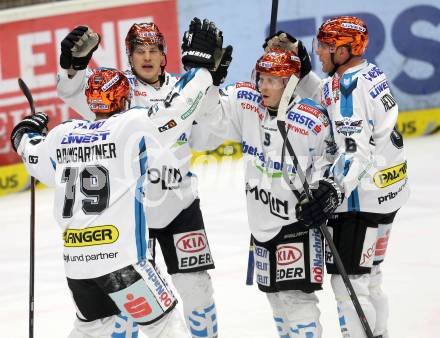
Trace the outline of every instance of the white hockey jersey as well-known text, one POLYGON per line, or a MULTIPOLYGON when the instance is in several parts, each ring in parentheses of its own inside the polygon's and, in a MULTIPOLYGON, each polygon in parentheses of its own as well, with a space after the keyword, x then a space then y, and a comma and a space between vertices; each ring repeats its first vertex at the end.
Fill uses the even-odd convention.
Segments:
MULTIPOLYGON (((150 166, 147 181, 150 186, 147 207, 149 211, 147 215, 150 228, 162 228, 168 225, 181 211, 189 206, 198 195, 196 175, 191 172, 189 167, 192 154, 191 148, 199 151, 216 148, 220 143, 213 143, 205 129, 203 122, 209 119, 198 119, 197 123, 190 125, 177 136, 175 141, 171 146, 174 156, 174 161, 169 161, 168 165, 157 167, 150 166)), ((94 115, 89 109, 84 92, 88 77, 91 75, 91 69, 80 71, 71 79, 67 78, 67 73, 58 74, 57 95, 83 117, 90 120, 94 119, 94 115)), ((129 81, 132 93, 131 107, 149 107, 153 104, 163 102, 179 78, 166 73, 161 87, 157 89, 152 86, 137 79, 129 69, 125 73, 129 81)), ((209 108, 204 108, 201 112, 209 113, 209 108)))
POLYGON ((133 108, 124 113, 114 115, 106 119, 91 122, 84 120, 70 120, 59 125, 49 132, 46 137, 28 134, 23 137, 18 150, 30 174, 49 186, 55 186, 54 215, 63 232, 65 269, 68 277, 76 279, 91 278, 103 275, 146 258, 149 221, 149 208, 144 211, 144 200, 148 198, 153 185, 145 184, 146 178, 154 174, 150 168, 174 167, 175 158, 171 147, 179 136, 191 126, 202 104, 202 100, 212 82, 211 74, 205 69, 194 69, 181 78, 173 90, 173 99, 168 100, 166 105, 160 101, 150 109, 140 108, 133 108))
POLYGON ((397 210, 405 204, 409 196, 409 190, 407 172, 407 167, 402 136, 395 128, 398 114, 398 106, 390 91, 388 80, 382 70, 375 65, 364 61, 363 63, 347 70, 341 77, 337 74, 322 81, 312 71, 301 81, 296 92, 303 97, 309 97, 320 102, 328 111, 334 132, 336 142, 339 148, 339 156, 332 169, 336 180, 343 187, 346 197, 342 205, 338 208, 336 212, 359 211, 377 213, 387 213, 397 210))
MULTIPOLYGON (((221 92, 221 105, 224 115, 222 122, 224 126, 228 125, 227 132, 223 136, 241 143, 245 170, 247 209, 249 223, 252 234, 258 241, 267 241, 274 237, 280 231, 282 226, 296 222, 295 207, 298 201, 288 184, 283 177, 283 167, 297 191, 302 192, 303 188, 291 159, 287 152, 283 162, 282 157, 283 139, 278 129, 276 117, 271 117, 268 111, 261 103, 262 98, 260 94, 251 83, 240 82, 226 88, 225 92, 221 92)), ((314 182, 320 179, 329 168, 332 160, 332 155, 335 151, 331 131, 325 109, 311 100, 305 99, 291 104, 286 114, 286 124, 289 128, 288 137, 297 156, 302 169, 306 174, 309 182, 314 182)), ((215 133, 221 135, 219 122, 215 133)))

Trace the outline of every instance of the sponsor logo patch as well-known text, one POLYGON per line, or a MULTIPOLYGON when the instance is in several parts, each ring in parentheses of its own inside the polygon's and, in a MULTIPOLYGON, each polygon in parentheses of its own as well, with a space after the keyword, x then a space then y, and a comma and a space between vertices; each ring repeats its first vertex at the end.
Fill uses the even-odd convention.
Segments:
POLYGON ((189 117, 189 116, 193 114, 193 113, 197 107, 203 95, 201 91, 199 91, 199 92, 193 103, 187 111, 181 115, 181 118, 184 120, 189 117))
POLYGON ((383 260, 385 257, 386 252, 389 239, 392 225, 392 223, 390 224, 382 224, 379 226, 378 235, 377 242, 376 240, 375 256, 374 260, 377 261, 383 260))
POLYGON ((379 196, 378 199, 378 203, 379 205, 385 202, 389 201, 393 199, 403 190, 407 183, 407 179, 406 177, 404 183, 400 186, 398 190, 394 192, 392 191, 391 191, 387 194, 383 196, 379 196))
POLYGON ((250 88, 255 90, 256 88, 254 84, 253 83, 245 82, 237 82, 235 86, 237 88, 245 87, 250 88))
POLYGON ((253 93, 249 91, 245 90, 239 90, 237 93, 237 99, 243 99, 258 103, 259 103, 263 100, 262 99, 261 95, 257 93, 253 93))
POLYGON ((366 30, 365 28, 359 25, 351 23, 345 22, 344 22, 340 25, 344 28, 353 29, 361 32, 365 32, 366 30))
POLYGON ((120 78, 118 74, 117 74, 100 88, 104 92, 111 88, 119 79, 120 78))
POLYGON ((64 135, 62 139, 61 144, 81 144, 97 142, 102 141, 106 141, 111 133, 108 131, 96 131, 98 132, 84 134, 80 133, 71 133, 64 135))
POLYGON ((124 308, 126 309, 127 313, 131 315, 134 318, 140 318, 149 315, 152 311, 152 309, 144 297, 139 297, 135 299, 134 300, 134 296, 132 293, 128 293, 126 297, 128 301, 124 304, 124 308))
POLYGON ((38 158, 39 160, 38 156, 33 155, 29 155, 29 158, 28 159, 30 164, 37 164, 38 162, 38 158))
POLYGON ((324 270, 323 249, 323 243, 320 231, 318 228, 309 229, 310 233, 309 239, 310 255, 310 273, 311 271, 310 279, 311 283, 323 283, 324 270))
POLYGON ((270 268, 269 251, 263 247, 255 246, 254 249, 254 253, 256 272, 256 278, 258 284, 266 286, 270 286, 270 268))
POLYGON ((407 176, 407 162, 405 162, 395 166, 379 171, 375 173, 373 178, 375 185, 379 188, 383 188, 396 183, 406 178, 407 176))
POLYGON ((380 99, 384 107, 385 111, 389 111, 391 109, 395 106, 396 106, 396 102, 394 98, 389 94, 384 94, 380 99))
POLYGON ((158 128, 159 132, 163 132, 168 130, 176 126, 177 124, 174 119, 172 119, 162 126, 158 128))
POLYGON ((366 73, 364 74, 362 74, 364 78, 368 80, 368 81, 372 81, 376 78, 383 74, 383 71, 379 68, 376 66, 374 67, 366 73))
POLYGON ((370 96, 374 99, 375 98, 386 89, 390 88, 389 87, 388 81, 384 80, 375 85, 373 87, 369 92, 370 96))
POLYGON ((179 267, 180 270, 190 269, 213 264, 213 262, 209 248, 205 232, 204 230, 197 230, 173 235, 179 267))
POLYGON ((377 235, 377 228, 367 228, 364 241, 359 265, 362 267, 372 267, 374 259, 375 253, 375 247, 377 235))
POLYGON ((247 198, 253 199, 260 202, 268 208, 271 214, 282 219, 287 220, 289 219, 289 204, 288 200, 282 200, 273 195, 271 191, 267 191, 257 186, 251 187, 249 183, 246 183, 246 194, 247 198))
POLYGON ((113 225, 100 225, 102 226, 90 227, 83 229, 69 229, 63 232, 64 247, 79 247, 101 245, 106 244, 110 244, 116 242, 119 236, 119 232, 117 228, 113 225))
POLYGON ((277 266, 276 273, 276 281, 283 281, 301 279, 305 279, 304 256, 303 243, 285 243, 277 246, 276 255, 277 266))

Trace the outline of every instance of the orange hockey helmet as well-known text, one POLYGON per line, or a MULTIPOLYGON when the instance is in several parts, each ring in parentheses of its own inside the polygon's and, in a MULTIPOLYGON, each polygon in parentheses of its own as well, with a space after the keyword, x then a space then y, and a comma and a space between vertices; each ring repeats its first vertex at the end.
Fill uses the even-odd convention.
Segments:
POLYGON ((293 75, 299 76, 301 65, 301 63, 299 58, 294 51, 288 51, 276 48, 272 48, 256 61, 255 71, 258 73, 265 73, 273 76, 282 77, 289 77, 293 75))
POLYGON ((85 92, 89 107, 93 113, 111 114, 123 111, 126 109, 126 104, 130 102, 130 88, 128 80, 124 74, 116 69, 108 68, 97 68, 93 70, 93 74, 89 78, 85 92))
POLYGON ((167 49, 164 36, 160 31, 158 27, 155 23, 134 23, 131 27, 127 34, 125 41, 127 55, 130 56, 137 45, 157 45, 165 55, 167 53, 167 49))
POLYGON ((364 54, 366 50, 368 42, 368 30, 364 21, 359 18, 352 16, 340 16, 329 19, 320 26, 316 39, 321 43, 326 43, 335 48, 347 45, 351 47, 351 54, 354 56, 360 56, 364 54))

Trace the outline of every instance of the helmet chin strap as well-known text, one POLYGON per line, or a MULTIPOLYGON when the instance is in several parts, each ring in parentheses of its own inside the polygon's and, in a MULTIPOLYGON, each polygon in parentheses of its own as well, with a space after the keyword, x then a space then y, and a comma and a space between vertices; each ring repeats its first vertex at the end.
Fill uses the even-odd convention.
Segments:
POLYGON ((331 61, 334 67, 333 68, 328 74, 331 77, 336 73, 339 67, 344 65, 348 63, 354 56, 351 52, 351 48, 350 50, 350 54, 346 61, 343 61, 345 62, 339 64, 334 61, 334 57, 335 53, 330 53, 330 55, 331 61))

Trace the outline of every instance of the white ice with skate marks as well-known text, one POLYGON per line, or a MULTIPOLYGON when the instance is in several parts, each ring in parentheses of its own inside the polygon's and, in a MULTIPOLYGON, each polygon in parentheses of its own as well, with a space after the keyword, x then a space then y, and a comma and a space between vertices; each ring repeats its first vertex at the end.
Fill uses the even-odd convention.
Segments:
MULTIPOLYGON (((383 269, 385 273, 384 288, 389 295, 391 308, 390 323, 391 336, 397 338, 440 337, 440 292, 437 285, 440 275, 440 250, 438 244, 440 233, 440 212, 439 203, 440 183, 438 177, 440 166, 440 136, 407 140, 408 170, 412 192, 409 203, 398 213, 392 232, 386 262, 383 269)), ((194 168, 200 178, 200 194, 207 232, 216 268, 212 273, 218 312, 219 333, 222 338, 268 338, 277 336, 268 302, 256 286, 250 287, 245 286, 249 236, 246 215, 242 162, 228 162, 220 166, 214 165, 194 168)), ((0 338, 28 338, 29 222, 29 191, 0 198, 0 272, 0 338)), ((63 273, 62 236, 52 217, 52 189, 37 191, 36 249, 35 338, 65 338, 70 331, 75 318, 74 309, 63 273)), ((319 292, 322 324, 325 338, 340 338, 336 308, 329 282, 326 275, 324 291, 319 292)))

